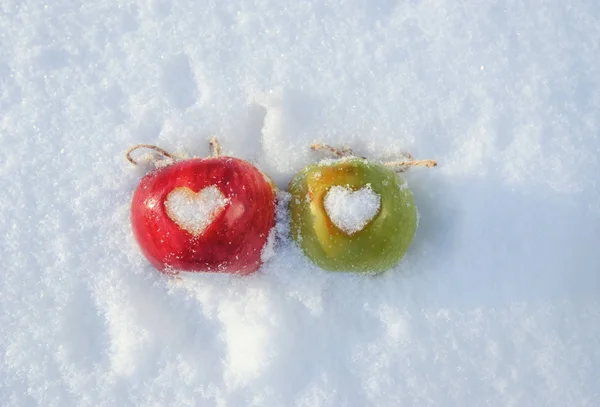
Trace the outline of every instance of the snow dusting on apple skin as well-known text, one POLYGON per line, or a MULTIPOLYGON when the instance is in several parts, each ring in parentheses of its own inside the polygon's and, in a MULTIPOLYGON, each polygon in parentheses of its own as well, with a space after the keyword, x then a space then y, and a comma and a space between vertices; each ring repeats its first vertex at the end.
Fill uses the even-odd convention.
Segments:
POLYGON ((167 196, 164 203, 168 216, 183 229, 195 236, 201 235, 204 231, 214 220, 229 202, 218 187, 214 186, 209 186, 197 192, 197 193, 186 187, 179 187, 172 190, 167 196))
POLYGON ((333 166, 346 162, 359 161, 365 164, 369 164, 370 162, 366 158, 354 156, 350 155, 351 156, 347 156, 338 158, 325 158, 320 160, 317 164, 321 166, 333 166))
POLYGON ((366 184, 364 187, 355 191, 345 186, 334 185, 327 192, 324 199, 324 206, 327 214, 334 225, 350 236, 364 229, 368 224, 379 212, 381 205, 381 197, 372 188, 370 184, 366 184))

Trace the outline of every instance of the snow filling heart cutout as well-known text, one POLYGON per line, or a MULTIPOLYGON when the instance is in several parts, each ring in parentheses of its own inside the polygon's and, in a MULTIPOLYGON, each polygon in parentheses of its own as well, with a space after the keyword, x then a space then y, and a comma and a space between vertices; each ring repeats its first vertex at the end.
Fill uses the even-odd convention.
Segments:
POLYGON ((370 184, 368 184, 360 189, 355 191, 345 186, 332 186, 326 194, 324 200, 324 206, 327 214, 334 225, 350 236, 364 229, 379 212, 381 204, 381 200, 380 195, 373 191, 370 184))
POLYGON ((217 186, 210 186, 201 190, 197 193, 186 187, 182 187, 174 188, 167 196, 164 202, 167 214, 177 225, 194 236, 202 234, 208 226, 212 223, 225 207, 229 201, 223 194, 217 186))

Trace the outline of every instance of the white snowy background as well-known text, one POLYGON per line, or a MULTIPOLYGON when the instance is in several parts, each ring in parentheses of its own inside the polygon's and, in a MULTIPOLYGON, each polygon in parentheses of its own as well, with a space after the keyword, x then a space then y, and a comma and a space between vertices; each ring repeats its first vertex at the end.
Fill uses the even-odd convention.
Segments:
POLYGON ((2 0, 0 12, 0 406, 600 406, 600 8, 598 0, 332 0, 326 1, 270 0, 137 0, 2 0), (132 192, 148 167, 135 168, 124 160, 124 150, 136 143, 153 143, 178 154, 207 155, 209 135, 219 135, 225 152, 251 161, 270 174, 281 189, 305 165, 319 159, 307 147, 313 141, 350 146, 363 155, 383 160, 405 151, 440 162, 438 169, 413 169, 406 175, 422 219, 412 248, 398 268, 374 277, 322 272, 305 260, 294 246, 280 243, 275 257, 256 274, 245 278, 204 274, 194 281, 172 281, 156 272, 142 256, 132 236, 128 215, 132 192))

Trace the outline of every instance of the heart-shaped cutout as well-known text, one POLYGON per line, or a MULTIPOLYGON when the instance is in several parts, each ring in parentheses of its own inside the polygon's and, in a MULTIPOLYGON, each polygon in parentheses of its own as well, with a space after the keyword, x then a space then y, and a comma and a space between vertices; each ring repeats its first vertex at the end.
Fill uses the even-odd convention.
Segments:
POLYGON ((225 207, 229 201, 216 186, 210 186, 201 190, 197 193, 186 187, 182 187, 174 188, 167 196, 164 202, 167 214, 178 226, 195 236, 202 234, 207 227, 214 221, 217 216, 225 207))
POLYGON ((361 189, 354 191, 348 187, 336 185, 331 187, 324 197, 324 206, 327 214, 334 225, 349 235, 351 235, 364 229, 369 222, 378 214, 381 204, 381 197, 372 189, 370 184, 368 184, 361 189))

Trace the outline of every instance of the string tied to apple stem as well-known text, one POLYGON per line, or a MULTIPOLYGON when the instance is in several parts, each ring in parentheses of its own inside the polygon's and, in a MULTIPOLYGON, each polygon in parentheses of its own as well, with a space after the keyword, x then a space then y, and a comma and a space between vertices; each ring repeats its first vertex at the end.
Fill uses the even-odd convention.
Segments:
POLYGON ((353 152, 351 148, 345 147, 334 147, 326 144, 320 143, 313 143, 310 147, 312 150, 319 151, 327 150, 336 156, 341 158, 344 157, 352 156, 353 152))
POLYGON ((411 167, 416 167, 416 166, 432 168, 438 166, 437 161, 429 159, 423 160, 415 160, 410 153, 403 153, 405 160, 401 160, 395 161, 385 162, 384 165, 392 168, 397 172, 404 172, 411 167))
MULTIPOLYGON (((406 158, 403 160, 384 162, 383 164, 397 172, 405 172, 409 168, 418 166, 432 168, 438 165, 435 160, 415 160, 410 153, 401 153, 406 158)), ((312 150, 319 151, 327 151, 340 158, 352 156, 354 155, 352 149, 348 147, 335 147, 321 143, 314 143, 310 146, 312 150)))
POLYGON ((148 144, 136 144, 127 150, 126 155, 126 159, 132 164, 137 166, 143 161, 150 161, 157 167, 161 166, 162 162, 166 160, 167 161, 172 162, 177 160, 177 157, 176 157, 167 151, 157 146, 148 144), (142 160, 135 160, 131 154, 135 151, 140 149, 147 149, 151 150, 156 154, 149 154, 145 156, 142 160), (159 159, 156 155, 165 157, 159 159))
MULTIPOLYGON (((156 167, 161 167, 167 165, 176 161, 180 158, 157 146, 149 144, 135 144, 126 151, 126 159, 132 164, 137 166, 144 162, 151 162, 156 167), (151 153, 144 156, 139 159, 135 159, 131 156, 133 152, 140 149, 148 149, 153 151, 153 154, 151 153)), ((209 141, 212 157, 218 157, 222 155, 222 149, 217 137, 211 137, 209 141)))

